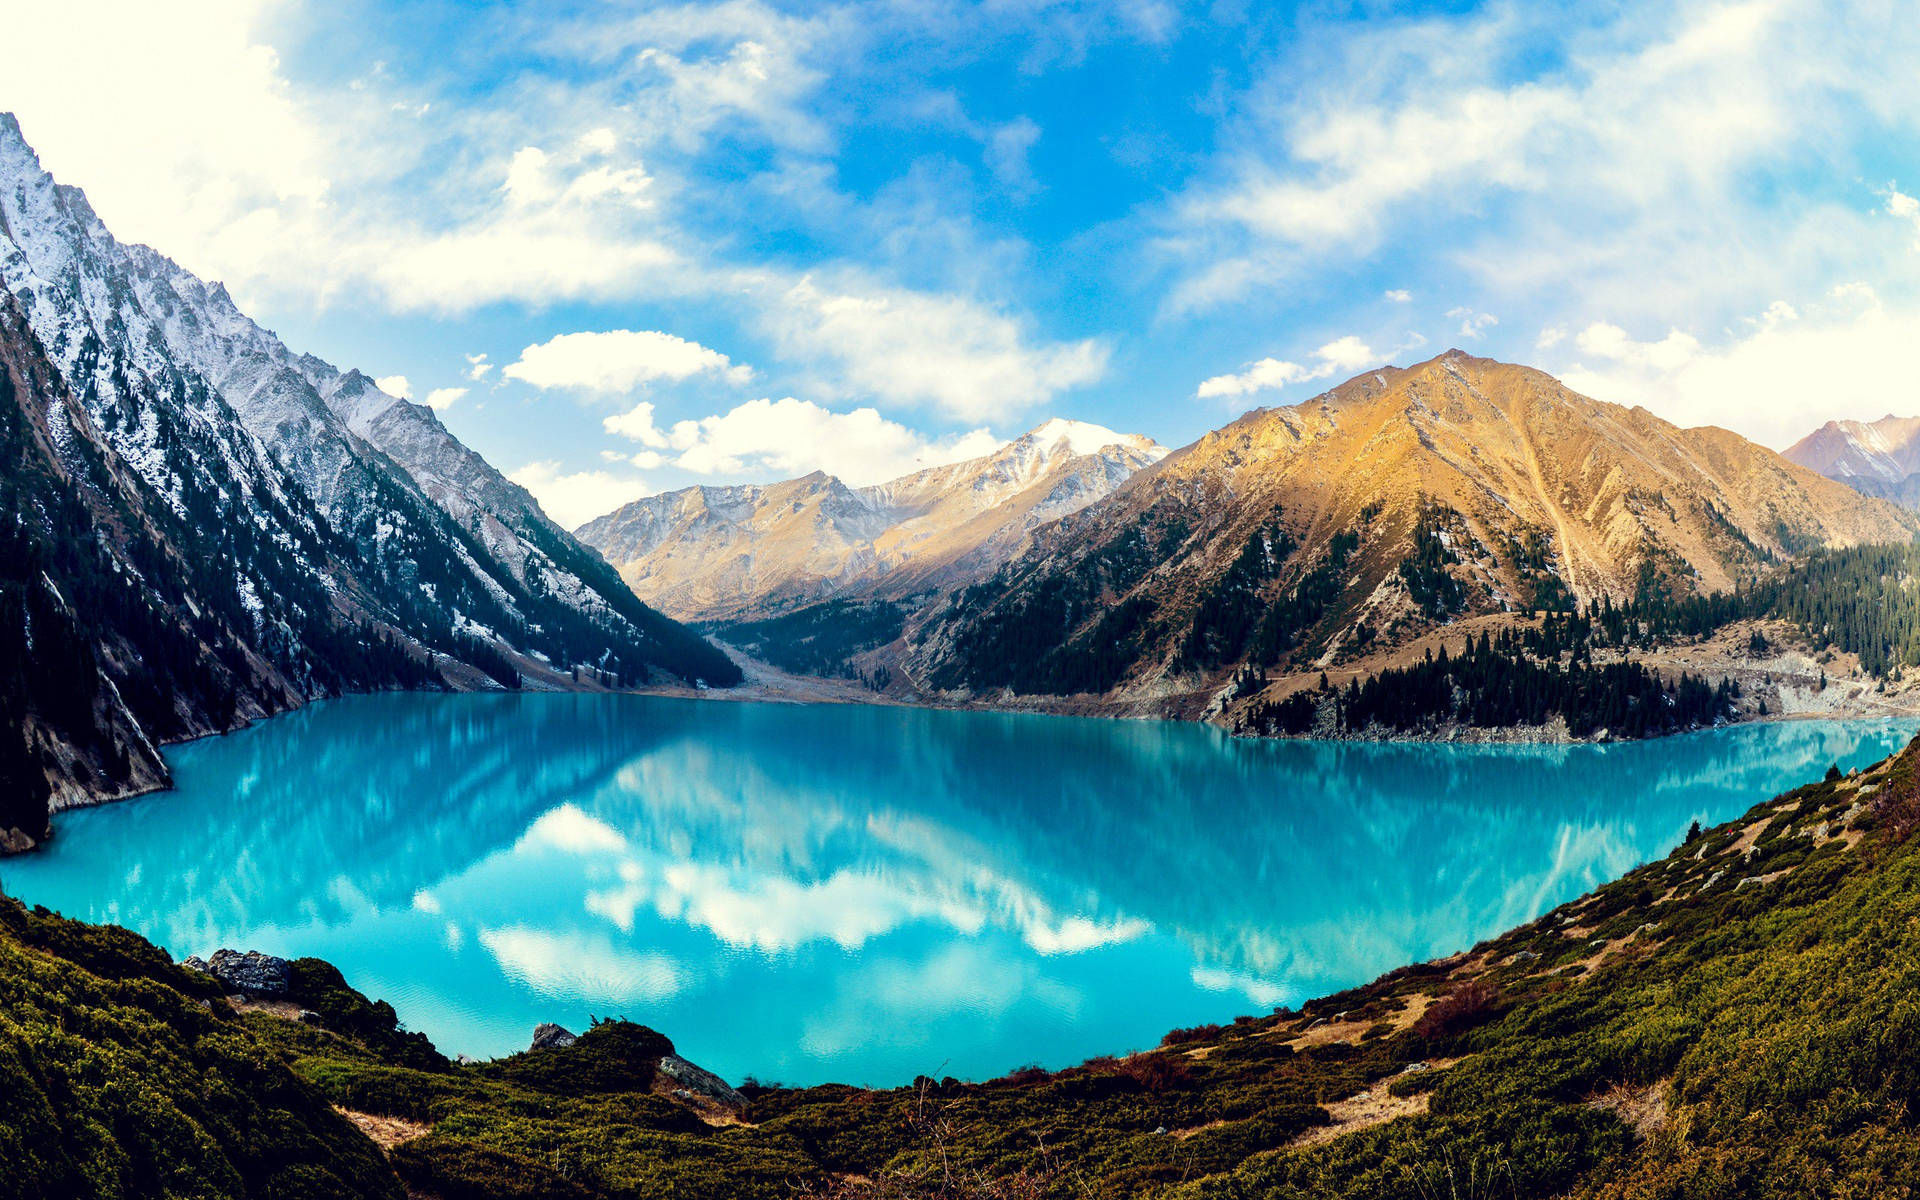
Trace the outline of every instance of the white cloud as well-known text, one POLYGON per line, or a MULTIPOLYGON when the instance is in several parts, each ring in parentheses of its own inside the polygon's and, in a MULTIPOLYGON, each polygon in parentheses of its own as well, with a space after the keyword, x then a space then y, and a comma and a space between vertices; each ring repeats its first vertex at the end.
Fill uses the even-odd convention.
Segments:
POLYGON ((424 402, 428 407, 437 411, 446 409, 467 394, 469 389, 462 387, 442 387, 430 391, 424 402))
POLYGON ((1914 248, 1920 251, 1920 200, 1890 187, 1885 193, 1887 200, 1885 210, 1887 214, 1905 222, 1912 226, 1915 236, 1914 248))
POLYGON ((1460 336, 1470 339, 1478 339, 1486 329, 1498 325, 1498 318, 1494 314, 1478 312, 1466 307, 1456 307, 1445 313, 1446 319, 1459 321, 1458 332, 1460 336))
POLYGON ((466 373, 467 378, 474 381, 479 381, 485 378, 493 369, 495 364, 490 363, 488 354, 483 353, 464 356, 468 366, 466 373))
POLYGON ((1411 291, 1404 289, 1389 289, 1384 294, 1384 298, 1393 303, 1407 303, 1411 301, 1411 291))
POLYGON ((1672 371, 1684 366, 1699 354, 1701 347, 1699 341, 1691 335, 1675 329, 1658 341, 1636 342, 1619 326, 1602 322, 1590 325, 1576 336, 1575 345, 1584 353, 1617 363, 1660 371, 1672 371))
POLYGON ((47 168, 67 183, 82 185, 102 218, 122 240, 146 242, 195 267, 236 261, 223 251, 247 242, 247 221, 256 213, 324 203, 333 187, 334 146, 325 128, 311 121, 283 83, 279 57, 259 32, 282 8, 271 0, 188 0, 158 6, 134 0, 96 0, 92 3, 5 5, 8 44, 18 47, 75 45, 76 31, 85 30, 85 70, 69 54, 15 53, 0 81, 0 110, 14 111, 47 168))
POLYGON ((549 516, 563 527, 572 529, 632 501, 651 494, 651 490, 642 479, 600 471, 568 472, 556 461, 535 461, 511 473, 509 478, 532 493, 549 516))
POLYGON ((543 388, 567 388, 606 392, 626 391, 659 380, 679 382, 698 374, 714 374, 735 385, 749 382, 754 374, 749 366, 732 364, 728 356, 692 341, 659 331, 616 330, 601 332, 580 332, 558 335, 541 344, 527 346, 516 361, 503 369, 503 376, 543 388))
POLYGON ((782 352, 796 358, 829 362, 849 390, 898 402, 928 404, 963 421, 1003 418, 1031 408, 1069 389, 1092 383, 1104 376, 1110 351, 1102 341, 1092 340, 1032 345, 1024 322, 967 298, 866 284, 823 287, 808 276, 779 286, 766 320, 782 352))
POLYGON ((1017 198, 1023 198, 1033 193, 1037 186, 1028 155, 1041 136, 1041 127, 1024 115, 994 129, 986 140, 985 159, 997 182, 1005 190, 1017 198))
POLYGON ((641 443, 655 450, 665 449, 669 445, 665 432, 658 427, 655 421, 655 406, 650 402, 641 401, 625 413, 604 418, 602 424, 606 431, 641 443))
POLYGON ((1442 268, 1471 274, 1503 302, 1572 299, 1569 307, 1667 323, 1735 310, 1759 292, 1824 286, 1835 268, 1851 272, 1884 257, 1884 246, 1847 207, 1849 164, 1856 150, 1877 154, 1890 124, 1910 133, 1920 85, 1910 70, 1918 28, 1893 5, 1841 5, 1828 0, 1685 0, 1671 5, 1632 4, 1577 12, 1537 6, 1487 5, 1461 17, 1368 20, 1313 41, 1319 84, 1304 80, 1299 60, 1282 56, 1240 103, 1215 161, 1171 206, 1164 225, 1173 268, 1184 275, 1168 305, 1176 311, 1218 305, 1258 288, 1284 287, 1341 255, 1374 253, 1381 245, 1416 244, 1442 268), (1543 70, 1520 69, 1545 44, 1557 50, 1543 70), (1831 163, 1824 179, 1808 180, 1809 161, 1831 163))
POLYGON ((413 396, 413 391, 409 380, 406 376, 397 374, 376 378, 374 382, 377 388, 389 395, 405 400, 411 400, 413 396))
POLYGON ((1314 356, 1322 361, 1324 368, 1330 371, 1347 370, 1357 370, 1376 363, 1381 357, 1356 336, 1346 335, 1324 345, 1315 351, 1314 356))
MULTIPOLYGON (((758 399, 698 421, 680 421, 664 437, 676 453, 672 464, 698 474, 722 475, 753 474, 799 475, 820 469, 855 486, 881 482, 918 470, 984 455, 1004 443, 984 428, 942 438, 929 438, 885 417, 869 406, 842 413, 790 397, 778 400, 758 399)), ((663 436, 652 426, 652 411, 640 415, 638 409, 622 417, 625 432, 643 442, 663 436)))
POLYGON ((1321 346, 1312 356, 1320 361, 1313 367, 1269 357, 1250 364, 1239 373, 1211 377, 1201 382, 1196 391, 1196 398, 1202 399, 1239 397, 1265 390, 1280 389, 1294 383, 1328 378, 1342 371, 1356 371, 1379 362, 1382 358, 1356 336, 1347 335, 1321 346))
POLYGON ((1782 449, 1831 418, 1873 419, 1891 409, 1904 412, 1896 384, 1911 374, 1912 348, 1920 342, 1920 310, 1887 308, 1858 287, 1842 285, 1817 304, 1773 307, 1722 344, 1707 347, 1687 332, 1674 330, 1656 340, 1636 341, 1614 325, 1599 322, 1582 331, 1574 341, 1577 357, 1557 373, 1570 387, 1598 399, 1645 406, 1678 424, 1717 424, 1782 449))

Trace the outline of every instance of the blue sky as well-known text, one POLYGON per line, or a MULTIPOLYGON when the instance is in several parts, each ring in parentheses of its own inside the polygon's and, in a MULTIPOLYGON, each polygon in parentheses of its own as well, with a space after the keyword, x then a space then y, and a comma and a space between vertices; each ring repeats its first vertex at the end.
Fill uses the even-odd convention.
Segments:
POLYGON ((649 490, 830 470, 862 483, 984 448, 1058 414, 1182 444, 1255 405, 1296 403, 1362 369, 1460 348, 1544 367, 1597 398, 1646 405, 1681 424, 1718 423, 1780 447, 1829 417, 1920 411, 1908 350, 1918 337, 1920 32, 1898 4, 1804 0, 1661 4, 1337 4, 868 0, 827 3, 310 4, 287 0, 50 6, 0 0, 18 43, 82 47, 10 64, 0 94, 55 175, 84 188, 111 227, 217 279, 294 346, 403 386, 570 525, 649 490))

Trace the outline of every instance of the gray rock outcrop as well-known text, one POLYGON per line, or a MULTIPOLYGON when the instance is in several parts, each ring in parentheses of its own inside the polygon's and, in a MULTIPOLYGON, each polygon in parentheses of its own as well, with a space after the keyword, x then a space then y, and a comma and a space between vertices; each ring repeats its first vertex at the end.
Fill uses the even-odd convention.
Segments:
POLYGON ((291 967, 288 960, 254 951, 240 952, 229 949, 219 949, 207 961, 194 956, 185 960, 181 966, 213 977, 231 993, 254 997, 279 997, 287 994, 291 986, 291 967))

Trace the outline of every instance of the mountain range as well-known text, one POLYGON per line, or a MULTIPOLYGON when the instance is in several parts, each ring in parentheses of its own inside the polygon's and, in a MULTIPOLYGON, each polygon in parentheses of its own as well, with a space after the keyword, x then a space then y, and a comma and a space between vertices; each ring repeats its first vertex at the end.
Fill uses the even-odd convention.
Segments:
POLYGON ((982 457, 919 471, 875 486, 853 487, 823 472, 763 486, 693 487, 640 499, 577 529, 577 536, 612 562, 638 594, 667 613, 685 620, 723 622, 763 618, 823 600, 902 600, 970 583, 990 574, 1015 554, 1034 530, 1103 498, 1167 452, 1147 437, 1124 435, 1090 423, 1053 419, 982 457))
POLYGON ((1811 550, 1910 541, 1920 522, 1894 505, 1865 495, 1722 428, 1681 429, 1647 412, 1582 397, 1541 371, 1450 351, 1422 363, 1367 372, 1298 405, 1257 410, 1171 454, 1143 439, 1052 421, 985 458, 861 490, 821 474, 759 488, 692 488, 640 501, 580 529, 647 599, 761 653, 784 637, 812 648, 783 662, 876 678, 903 698, 993 702, 1023 695, 1088 698, 1189 717, 1216 706, 1222 686, 1244 669, 1316 674, 1333 664, 1384 654, 1461 620, 1725 592, 1811 550), (892 623, 874 618, 875 603, 896 611, 892 623))
POLYGON ((725 685, 740 678, 732 662, 702 639, 640 602, 605 562, 545 516, 533 498, 449 434, 430 410, 384 393, 363 375, 293 351, 238 310, 222 285, 207 283, 151 249, 115 240, 78 190, 58 184, 42 169, 12 116, 0 114, 0 356, 8 458, 0 525, 12 549, 0 578, 10 648, 6 730, 24 729, 26 744, 0 747, 0 840, 17 847, 42 836, 47 808, 147 789, 166 782, 156 743, 223 729, 324 696, 373 686, 602 686, 663 677, 725 685))
POLYGON ((1341 656, 1474 614, 1566 608, 1608 598, 1718 591, 1804 549, 1910 539, 1916 520, 1720 428, 1681 429, 1651 414, 1582 397, 1540 371, 1449 351, 1422 364, 1369 372, 1299 405, 1254 411, 1135 476, 1107 498, 1037 533, 1030 547, 993 578, 954 597, 919 630, 909 659, 913 676, 940 690, 1067 693, 1206 694, 1220 674, 1245 664, 1317 671, 1341 656))

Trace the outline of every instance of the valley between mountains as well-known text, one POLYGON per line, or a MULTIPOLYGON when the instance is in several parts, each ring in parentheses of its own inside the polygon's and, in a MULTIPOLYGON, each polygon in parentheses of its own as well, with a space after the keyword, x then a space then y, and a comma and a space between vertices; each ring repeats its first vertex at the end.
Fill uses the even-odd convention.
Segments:
POLYGON ((28 850, 45 836, 51 811, 167 786, 161 747, 347 692, 396 688, 638 689, 832 699, 1212 721, 1240 734, 1349 738, 1581 740, 1652 736, 1758 717, 1912 712, 1920 643, 1915 514, 1898 504, 1915 460, 1913 428, 1898 421, 1822 428, 1784 457, 1720 428, 1689 429, 1575 393, 1544 373, 1451 350, 1421 363, 1366 372, 1300 404, 1256 410, 1180 449, 1084 422, 1049 419, 984 456, 857 488, 821 472, 774 484, 690 488, 640 499, 571 532, 443 427, 433 412, 287 345, 239 311, 225 290, 106 230, 80 191, 52 180, 10 117, 0 118, 0 424, 10 462, 0 493, 6 738, 0 738, 0 849, 28 850))
POLYGON ((48 175, 11 115, 0 122, 0 852, 77 873, 91 925, 0 895, 0 1200, 31 1197, 1018 1200, 1055 1198, 1869 1196, 1918 1193, 1920 743, 1870 765, 1711 746, 1689 773, 1653 759, 1597 788, 1601 756, 1648 746, 1459 750, 1557 769, 1492 799, 1438 769, 1455 747, 1319 745, 1335 741, 1609 742, 1781 718, 1920 714, 1920 420, 1830 423, 1786 452, 1580 394, 1540 370, 1457 351, 1362 373, 1295 405, 1256 409, 1182 447, 1083 421, 1046 420, 984 455, 859 487, 827 474, 648 495, 570 531, 423 407, 281 341, 217 284, 109 231, 82 192, 48 175), (1028 997, 1061 1021, 1139 1007, 1154 986, 1234 1009, 1080 1062, 949 1074, 930 1034, 926 1074, 865 1085, 718 1080, 634 1014, 687 998, 749 1037, 740 997, 801 1009, 797 989, 755 985, 766 966, 807 965, 838 1021, 796 1013, 818 1059, 920 1020, 990 1024, 1028 997), (471 1032, 487 1007, 417 952, 430 944, 500 993, 580 1009, 579 1036, 542 1021, 533 1048, 482 1062, 452 1056, 324 960, 188 949, 224 928, 380 950, 403 1007, 445 988, 471 1032), (1302 1000, 1315 945, 1363 950, 1467 900, 1471 874, 1500 905, 1438 960, 1349 974, 1302 1000), (467 697, 591 708, 482 718, 415 695, 444 722, 325 723, 311 705, 358 692, 675 692, 701 705, 630 696, 467 697), (965 728, 768 723, 722 696, 1153 718, 1314 745, 1237 743, 1197 728, 759 705, 758 715, 950 718, 965 728), (1275 898, 1364 882, 1394 903, 1323 918, 1275 898), (1437 826, 1471 835, 1533 820, 1547 852, 1493 839, 1423 860, 1437 826), (63 829, 140 811, 126 868, 63 829), (195 792, 183 763, 204 746, 232 749, 237 769, 195 792), (1389 750, 1394 788, 1316 764, 1389 750), (1697 807, 1635 810, 1620 797, 1659 782, 1697 807), (172 801, 60 814, 173 786, 172 801), (1808 779, 1767 800, 1751 778, 1808 779))
POLYGON ((860 490, 823 475, 758 488, 694 488, 638 501, 578 529, 646 600, 742 652, 766 693, 1217 721, 1240 732, 1532 740, 1641 735, 1758 716, 1872 714, 1911 708, 1887 628, 1853 632, 1806 604, 1813 577, 1853 576, 1879 596, 1900 597, 1912 563, 1868 562, 1862 547, 1910 543, 1917 522, 1911 513, 1721 429, 1680 429, 1646 412, 1584 398, 1538 371, 1451 351, 1421 364, 1367 373, 1297 406, 1259 410, 1175 452, 1096 427, 1049 421, 988 457, 860 490), (1474 707, 1442 702, 1394 712, 1344 690, 1414 681, 1481 643, 1474 707), (1676 717, 1648 720, 1654 692, 1693 679, 1727 691, 1676 717))

